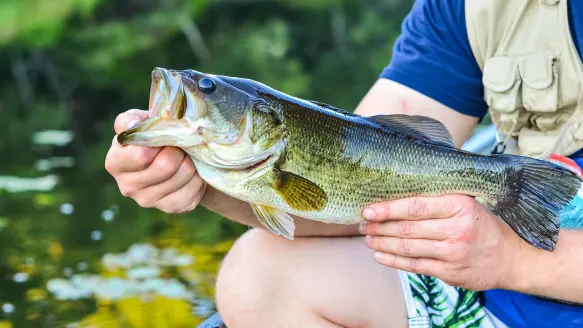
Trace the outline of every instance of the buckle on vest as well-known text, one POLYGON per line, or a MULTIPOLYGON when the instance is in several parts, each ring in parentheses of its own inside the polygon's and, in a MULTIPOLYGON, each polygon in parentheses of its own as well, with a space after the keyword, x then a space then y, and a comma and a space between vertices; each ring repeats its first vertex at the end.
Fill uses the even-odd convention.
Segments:
POLYGON ((491 155, 496 155, 503 154, 506 149, 507 144, 503 141, 499 141, 495 146, 491 152, 491 155))

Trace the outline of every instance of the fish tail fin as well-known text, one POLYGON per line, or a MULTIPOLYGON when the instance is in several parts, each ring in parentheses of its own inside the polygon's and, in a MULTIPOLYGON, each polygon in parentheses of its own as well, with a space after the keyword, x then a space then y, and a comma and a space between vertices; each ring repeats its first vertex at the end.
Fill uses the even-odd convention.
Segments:
POLYGON ((535 247, 549 251, 553 251, 558 240, 559 228, 559 219, 560 213, 576 195, 581 185, 581 178, 575 173, 568 169, 549 162, 527 157, 512 155, 499 155, 499 159, 505 161, 508 166, 512 168, 512 172, 507 179, 504 194, 493 206, 496 213, 522 238, 535 247))

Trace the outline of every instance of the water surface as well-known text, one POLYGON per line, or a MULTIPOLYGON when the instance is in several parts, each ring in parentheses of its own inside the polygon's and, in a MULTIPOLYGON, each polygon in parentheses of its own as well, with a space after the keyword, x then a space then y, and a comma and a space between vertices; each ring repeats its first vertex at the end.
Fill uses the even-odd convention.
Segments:
POLYGON ((135 202, 120 195, 113 179, 103 169, 106 148, 101 147, 96 156, 90 158, 75 147, 75 136, 71 131, 46 130, 35 132, 21 149, 27 156, 18 155, 7 168, 0 165, 0 327, 194 327, 215 310, 213 299, 215 279, 219 264, 235 237, 246 229, 242 226, 202 209, 183 215, 167 215, 157 210, 140 208, 135 202))

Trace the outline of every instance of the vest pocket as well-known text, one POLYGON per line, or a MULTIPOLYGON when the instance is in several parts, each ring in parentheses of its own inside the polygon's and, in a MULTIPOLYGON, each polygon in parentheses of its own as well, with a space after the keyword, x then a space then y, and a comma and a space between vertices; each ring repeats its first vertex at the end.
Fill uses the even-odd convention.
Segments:
POLYGON ((518 62, 515 58, 505 57, 493 57, 488 59, 485 63, 483 71, 483 79, 485 99, 490 109, 500 112, 509 113, 515 111, 522 106, 522 98, 520 97, 521 79, 518 70, 518 62))
POLYGON ((490 109, 491 117, 493 121, 501 132, 505 134, 514 134, 526 123, 519 120, 523 111, 522 106, 521 87, 522 83, 518 68, 518 62, 516 58, 510 57, 491 57, 485 63, 482 80, 484 87, 484 92, 485 100, 490 109))
POLYGON ((520 57, 518 61, 519 71, 522 81, 522 102, 525 109, 531 112, 556 112, 559 106, 558 79, 557 67, 555 63, 558 58, 557 54, 541 53, 520 57))

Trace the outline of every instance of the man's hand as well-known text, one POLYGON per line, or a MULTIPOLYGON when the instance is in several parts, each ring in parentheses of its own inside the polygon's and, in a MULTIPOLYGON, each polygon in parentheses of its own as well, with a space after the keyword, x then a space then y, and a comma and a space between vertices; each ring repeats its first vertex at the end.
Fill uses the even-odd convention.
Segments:
MULTIPOLYGON (((160 147, 156 148, 133 146, 121 146, 115 137, 106 158, 105 168, 116 180, 122 194, 135 200, 141 207, 156 208, 167 213, 184 213, 192 210, 197 206, 203 195, 206 185, 197 173, 192 161, 181 149, 174 147, 160 147)), ((147 118, 148 112, 133 109, 119 115, 115 120, 114 128, 117 135, 121 132, 147 118)))
POLYGON ((389 202, 374 204, 364 209, 363 216, 368 220, 359 227, 361 233, 366 234, 366 246, 376 251, 374 257, 381 264, 406 271, 433 276, 441 279, 447 284, 473 290, 483 290, 495 288, 504 288, 514 279, 521 252, 525 244, 514 232, 511 228, 472 198, 460 195, 449 195, 440 197, 425 197, 402 199, 389 202))

